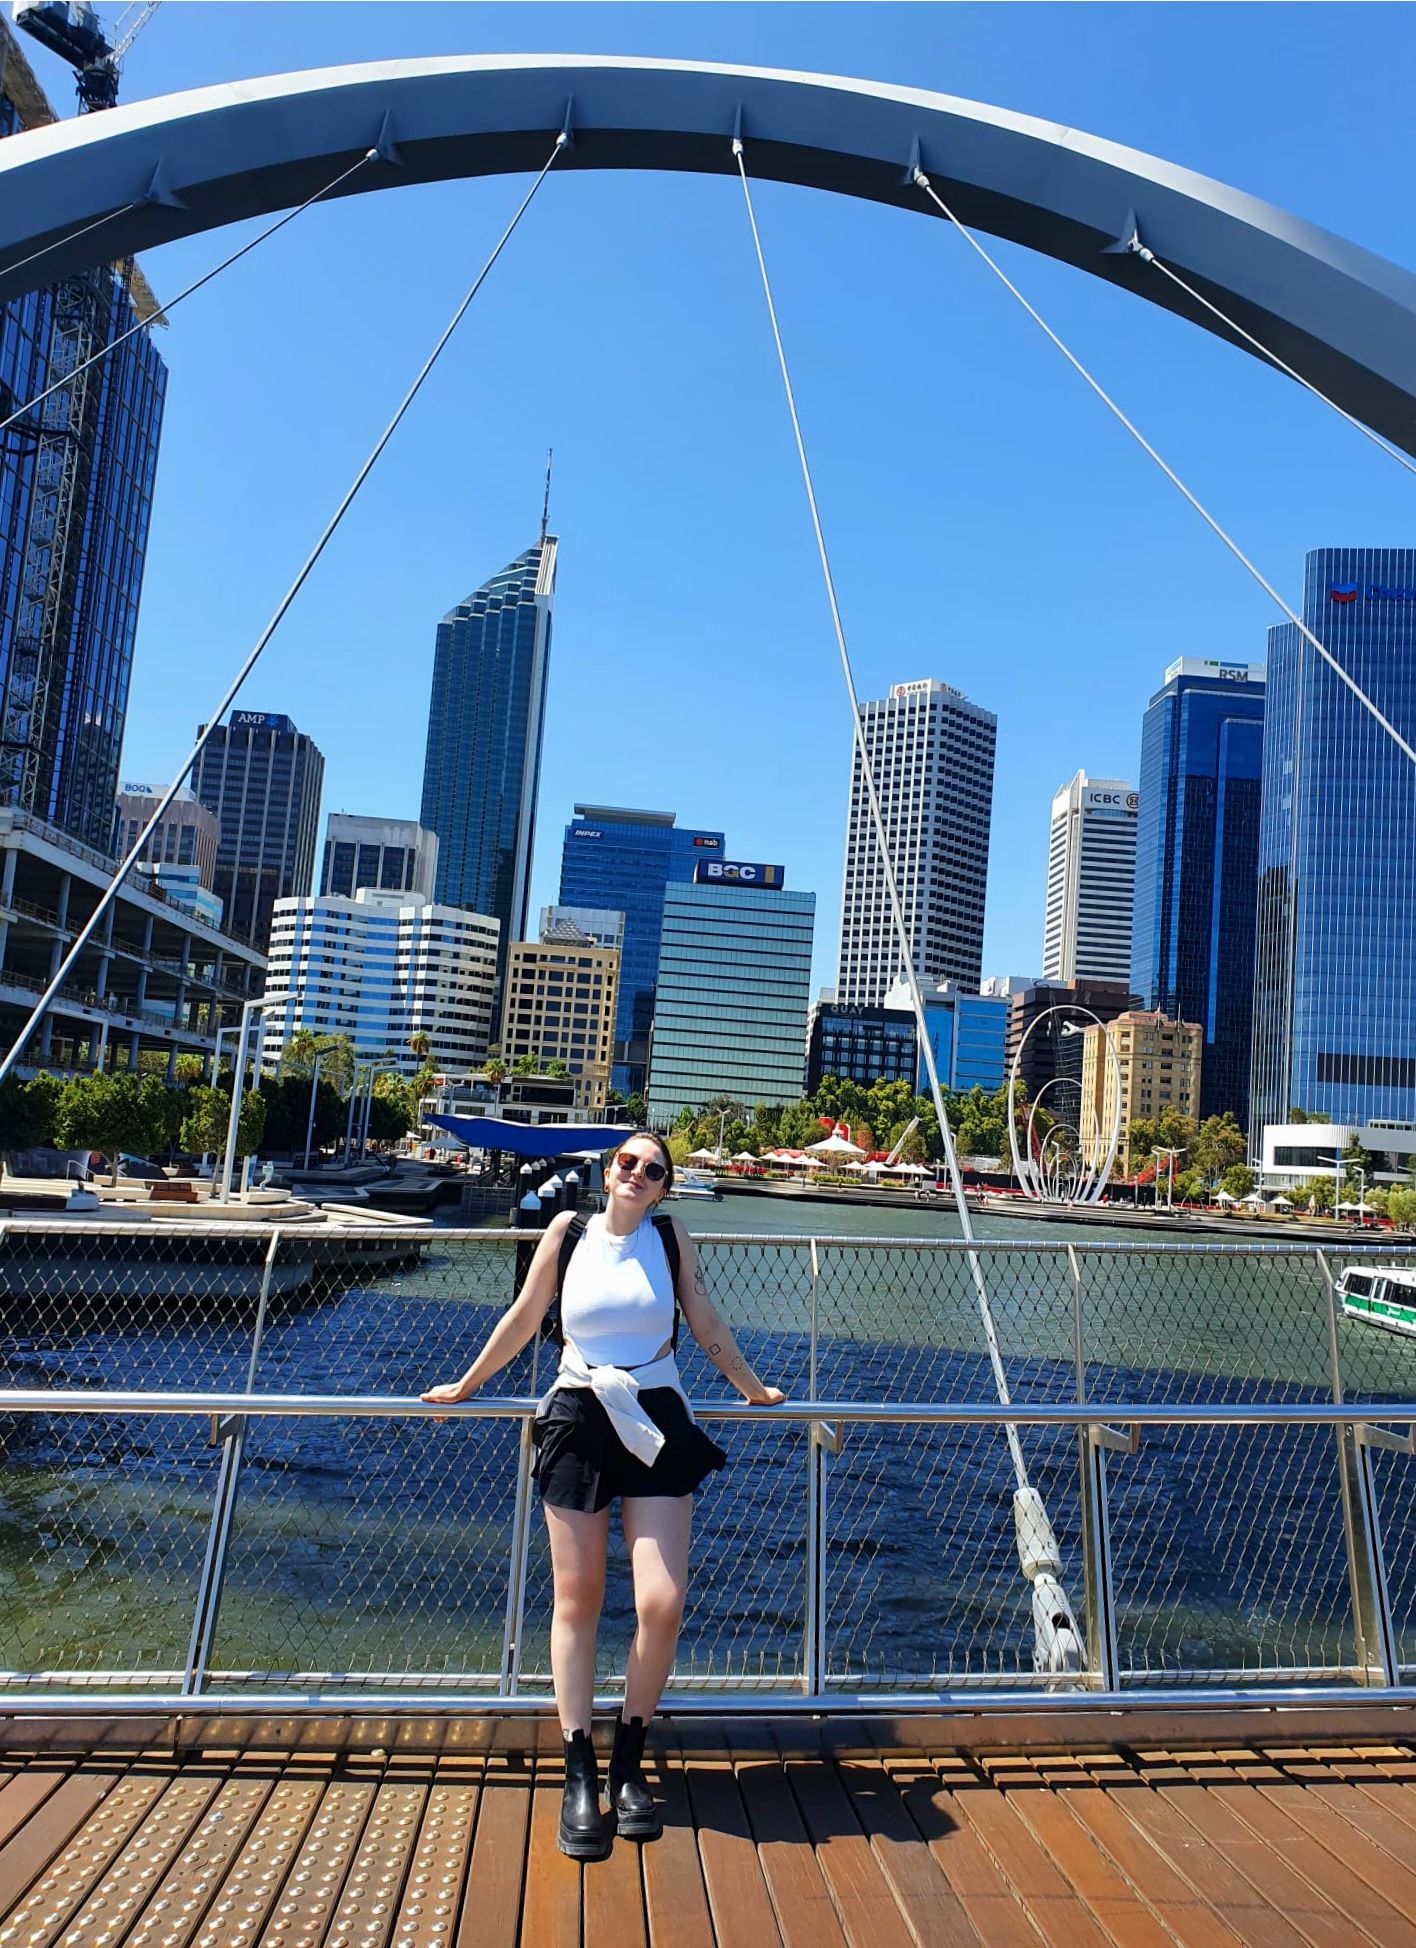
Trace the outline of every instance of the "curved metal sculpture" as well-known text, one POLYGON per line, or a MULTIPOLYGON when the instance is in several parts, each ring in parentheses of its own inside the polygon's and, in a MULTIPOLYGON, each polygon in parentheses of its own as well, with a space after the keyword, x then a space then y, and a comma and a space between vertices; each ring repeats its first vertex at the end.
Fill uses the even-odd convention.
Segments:
POLYGON ((1010 1070, 1007 1094, 1007 1118, 1011 1158, 1015 1176, 1025 1196, 1035 1201, 1098 1204, 1109 1181, 1119 1147, 1121 1124, 1121 1069, 1115 1046, 1105 1023, 1091 1011, 1075 1003, 1061 1003, 1038 1014, 1021 1039, 1010 1070), (1017 1089, 1023 1056, 1031 1037, 1045 1024, 1060 1023, 1063 1032, 1078 1032, 1077 1017, 1100 1029, 1114 1086, 1114 1109, 1109 1132, 1094 1134, 1089 1143, 1081 1133, 1080 1089, 1076 1124, 1061 1123, 1037 1138, 1036 1117, 1048 1091, 1061 1086, 1078 1087, 1069 1077, 1053 1076, 1043 1085, 1029 1107, 1022 1153, 1019 1149, 1017 1123, 1017 1089))
POLYGON ((569 129, 573 144, 557 167, 731 172, 731 135, 748 141, 753 175, 873 199, 940 219, 909 179, 917 162, 964 222, 1056 257, 1122 286, 1259 355, 1125 246, 1135 236, 1340 406, 1416 454, 1416 276, 1332 234, 1208 177, 1067 127, 951 96, 845 78, 684 62, 585 56, 478 56, 374 63, 242 81, 150 100, 13 136, 0 143, 0 300, 79 268, 303 201, 372 147, 381 157, 339 193, 538 168, 556 131, 569 129))

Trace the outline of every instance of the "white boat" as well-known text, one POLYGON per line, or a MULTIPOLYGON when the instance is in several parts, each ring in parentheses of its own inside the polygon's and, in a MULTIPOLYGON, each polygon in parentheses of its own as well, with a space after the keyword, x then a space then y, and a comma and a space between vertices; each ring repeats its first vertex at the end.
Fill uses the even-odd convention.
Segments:
POLYGON ((1416 1335, 1416 1265, 1400 1266, 1348 1266, 1338 1280, 1337 1289, 1345 1316, 1403 1334, 1416 1335))
POLYGON ((676 1173, 673 1186, 667 1194, 670 1198, 706 1201, 721 1201, 721 1193, 715 1182, 693 1171, 682 1170, 676 1173))

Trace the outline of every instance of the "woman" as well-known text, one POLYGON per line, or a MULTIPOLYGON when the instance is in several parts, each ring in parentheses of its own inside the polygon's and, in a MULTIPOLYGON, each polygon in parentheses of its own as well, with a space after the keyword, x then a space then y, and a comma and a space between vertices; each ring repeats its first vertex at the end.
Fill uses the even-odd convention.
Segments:
MULTIPOLYGON (((680 1384, 674 1354, 676 1301, 700 1348, 750 1403, 775 1405, 785 1395, 757 1378, 709 1298, 692 1241, 677 1218, 651 1219, 673 1183, 673 1161, 661 1137, 639 1130, 622 1143, 607 1174, 607 1209, 590 1220, 570 1257, 560 1298, 561 1365, 534 1423, 538 1479, 550 1540, 554 1591, 550 1658, 567 1768, 557 1844, 574 1859, 606 1858, 615 1832, 637 1839, 657 1837, 662 1822, 641 1770, 645 1733, 672 1665, 685 1600, 693 1491, 727 1458, 697 1425, 680 1384), (609 1818, 600 1811, 598 1770, 591 1734, 596 1631, 604 1593, 610 1502, 617 1497, 630 1556, 637 1618, 609 1773, 609 1818), (678 1263, 674 1279, 659 1225, 670 1226, 678 1263)), ((460 1403, 499 1371, 531 1340, 556 1295, 560 1254, 572 1214, 560 1213, 540 1241, 521 1292, 461 1380, 430 1388, 421 1398, 439 1404, 460 1403)))

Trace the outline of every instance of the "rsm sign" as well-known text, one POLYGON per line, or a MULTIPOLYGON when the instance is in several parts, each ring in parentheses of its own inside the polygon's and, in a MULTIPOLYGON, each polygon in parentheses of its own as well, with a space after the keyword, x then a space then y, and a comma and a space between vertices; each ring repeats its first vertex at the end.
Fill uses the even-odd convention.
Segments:
POLYGON ((699 859, 695 864, 694 883, 730 884, 761 889, 780 889, 784 883, 784 868, 780 865, 699 859))

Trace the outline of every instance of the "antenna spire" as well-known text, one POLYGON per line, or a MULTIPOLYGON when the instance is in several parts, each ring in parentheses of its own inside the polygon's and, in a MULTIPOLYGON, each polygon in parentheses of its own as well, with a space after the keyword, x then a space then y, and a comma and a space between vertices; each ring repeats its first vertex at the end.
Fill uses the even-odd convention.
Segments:
POLYGON ((540 538, 543 545, 547 537, 549 520, 549 509, 551 485, 553 449, 548 448, 546 473, 540 533, 540 538))

